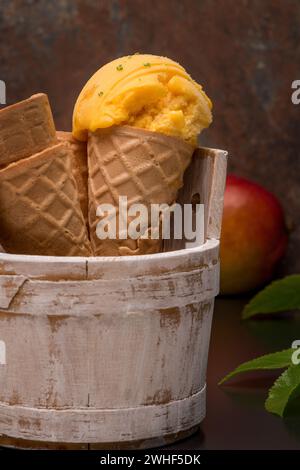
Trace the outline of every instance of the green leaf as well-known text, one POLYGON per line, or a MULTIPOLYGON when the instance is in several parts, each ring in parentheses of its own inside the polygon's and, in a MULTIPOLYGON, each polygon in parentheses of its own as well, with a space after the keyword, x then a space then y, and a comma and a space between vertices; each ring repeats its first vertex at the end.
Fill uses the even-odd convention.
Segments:
POLYGON ((293 348, 265 355, 246 362, 240 365, 230 373, 223 378, 219 383, 219 385, 223 384, 227 380, 241 373, 259 370, 268 370, 279 369, 287 367, 291 364, 292 355, 295 350, 293 348))
POLYGON ((283 417, 287 404, 293 399, 300 395, 300 365, 291 365, 287 370, 283 372, 281 376, 276 380, 274 384, 269 391, 269 395, 265 403, 265 407, 267 411, 271 412, 283 417))
POLYGON ((280 280, 274 281, 260 292, 247 304, 242 313, 242 318, 247 319, 257 314, 262 314, 279 312, 300 309, 300 275, 290 275, 280 280))

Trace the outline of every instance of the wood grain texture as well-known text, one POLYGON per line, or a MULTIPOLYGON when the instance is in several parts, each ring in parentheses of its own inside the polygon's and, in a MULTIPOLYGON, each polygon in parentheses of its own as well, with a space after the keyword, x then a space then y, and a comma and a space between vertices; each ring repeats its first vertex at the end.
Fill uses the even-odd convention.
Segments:
POLYGON ((222 217, 223 209, 223 202, 226 178, 227 162, 227 151, 211 149, 200 148, 196 150, 196 164, 193 170, 193 179, 197 178, 197 175, 201 175, 201 179, 203 183, 204 188, 200 188, 200 200, 204 201, 206 213, 205 221, 206 225, 205 234, 205 239, 219 239, 221 234, 222 217), (205 187, 205 182, 207 186, 205 187))
MULTIPOLYGON (((123 259, 124 270, 119 270, 119 279, 114 279, 114 263, 107 260, 106 279, 95 279, 97 261, 100 266, 103 260, 92 260, 92 280, 87 266, 86 280, 48 280, 37 277, 37 269, 31 279, 27 267, 21 268, 21 261, 14 258, 19 274, 0 275, 1 286, 4 293, 0 313, 0 338, 6 345, 6 365, 0 367, 0 434, 22 439, 71 442, 117 442, 146 437, 151 438, 189 428, 200 422, 204 405, 197 402, 187 409, 184 405, 189 398, 197 395, 205 386, 206 366, 214 297, 218 291, 218 242, 210 240, 205 246, 170 254, 160 254, 167 262, 156 260, 156 272, 150 254, 144 257, 144 275, 135 276, 134 262, 126 272, 123 259), (180 402, 180 413, 177 407, 165 414, 173 402, 180 402), (164 265, 168 272, 160 273, 160 264, 164 265), (120 426, 125 426, 128 431, 120 430, 120 426), (203 265, 197 264, 201 258, 203 265), (107 272, 112 265, 112 273, 107 272)), ((65 263, 72 274, 75 260, 66 259, 65 263)), ((65 278, 68 269, 61 263, 60 270, 65 278)), ((3 265, 10 255, 1 253, 3 265)), ((55 270, 55 260, 50 260, 51 267, 55 270)), ((51 275, 49 265, 45 270, 51 275)))
POLYGON ((26 280, 26 276, 16 276, 9 275, 5 276, 0 276, 0 308, 7 309, 9 306, 12 300, 22 286, 26 280))
POLYGON ((59 280, 86 279, 87 271, 87 259, 83 257, 66 257, 44 256, 17 255, 0 252, 0 275, 18 275, 28 277, 35 279, 59 280))
MULTIPOLYGON (((207 362, 214 298, 219 290, 219 239, 209 238, 203 245, 169 252, 137 256, 80 258, 12 255, 0 252, 0 340, 5 347, 6 359, 0 367, 0 437, 30 442, 51 443, 74 445, 133 445, 146 447, 154 442, 164 442, 164 436, 179 436, 198 425, 205 415, 205 387, 207 362)), ((187 196, 199 189, 207 202, 207 234, 218 235, 225 175, 226 158, 224 152, 204 150, 193 161, 193 170, 205 173, 204 185, 193 179, 194 172, 187 176, 187 196)))
MULTIPOLYGON (((185 204, 190 204, 196 201, 204 205, 204 219, 203 240, 220 238, 222 218, 224 193, 225 187, 227 164, 227 152, 222 150, 200 147, 194 152, 192 160, 184 175, 184 183, 178 194, 177 201, 183 209, 185 204)), ((183 249, 192 244, 184 238, 179 240, 172 238, 164 241, 164 251, 170 251, 183 249)))
POLYGON ((144 449, 157 448, 162 446, 169 445, 176 441, 185 439, 195 433, 199 430, 199 424, 198 424, 188 429, 174 433, 167 434, 149 439, 142 439, 117 442, 102 442, 80 443, 45 441, 32 440, 15 438, 2 435, 0 437, 0 446, 11 448, 15 448, 27 450, 106 450, 104 451, 113 450, 140 450, 144 449))
POLYGON ((117 434, 119 442, 148 439, 160 437, 162 433, 168 434, 191 428, 200 422, 205 417, 205 388, 197 393, 185 399, 168 403, 163 405, 143 406, 135 408, 126 408, 113 410, 107 409, 97 410, 93 409, 79 410, 51 410, 35 409, 24 407, 0 405, 0 428, 4 435, 14 433, 14 438, 43 441, 68 442, 72 429, 72 443, 92 442, 114 442, 117 434), (134 418, 135 426, 130 428, 129 424, 134 418))
POLYGON ((151 274, 154 272, 158 274, 167 274, 174 271, 181 272, 189 271, 202 268, 210 263, 215 264, 218 262, 219 250, 219 245, 217 240, 207 240, 207 242, 201 246, 187 250, 183 250, 149 255, 116 257, 92 257, 88 258, 74 257, 57 257, 14 255, 4 253, 0 253, 0 275, 18 275, 28 277, 31 279, 50 280, 75 280, 94 279, 111 280, 140 277, 151 274))
POLYGON ((66 281, 54 282, 50 281, 28 280, 24 282, 23 278, 19 279, 20 285, 17 292, 5 283, 1 287, 6 290, 5 304, 9 303, 9 311, 13 313, 30 314, 39 316, 48 315, 54 315, 61 311, 72 316, 92 315, 96 312, 100 314, 112 314, 113 312, 117 315, 127 311, 129 304, 131 309, 163 308, 181 306, 198 301, 205 301, 216 295, 219 289, 219 279, 218 275, 219 265, 215 264, 206 268, 185 273, 175 273, 164 276, 152 276, 136 279, 116 280, 66 281))

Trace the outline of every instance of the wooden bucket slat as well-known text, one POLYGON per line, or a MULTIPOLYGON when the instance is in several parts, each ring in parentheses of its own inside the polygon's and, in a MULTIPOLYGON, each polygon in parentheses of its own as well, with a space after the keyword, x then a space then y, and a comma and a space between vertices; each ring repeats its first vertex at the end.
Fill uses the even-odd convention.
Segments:
MULTIPOLYGON (((177 201, 182 207, 186 204, 190 204, 193 200, 195 195, 199 195, 200 203, 204 205, 204 240, 220 238, 222 217, 224 192, 226 179, 227 157, 227 152, 218 149, 198 148, 194 153, 191 165, 187 169, 184 176, 184 183, 178 195, 177 201)), ((164 242, 164 251, 169 252, 186 248, 187 241, 183 238, 182 240, 177 240, 173 238, 164 242)))
POLYGON ((181 308, 142 311, 137 312, 131 311, 125 316, 110 316, 89 318, 53 316, 36 318, 31 316, 1 316, 1 326, 8 322, 0 333, 6 345, 6 364, 1 373, 0 403, 41 408, 63 409, 68 408, 118 408, 145 405, 160 404, 186 397, 200 390, 205 384, 207 354, 213 306, 213 300, 202 304, 197 303, 181 308), (14 334, 22 328, 19 335, 14 334))

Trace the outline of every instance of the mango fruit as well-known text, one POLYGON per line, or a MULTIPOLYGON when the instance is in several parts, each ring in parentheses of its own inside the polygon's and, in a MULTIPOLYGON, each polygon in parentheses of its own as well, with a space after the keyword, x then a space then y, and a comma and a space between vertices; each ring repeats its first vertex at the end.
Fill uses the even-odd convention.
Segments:
POLYGON ((288 236, 283 210, 277 198, 271 193, 258 184, 241 177, 233 175, 228 175, 226 185, 220 249, 221 269, 221 294, 239 294, 253 290, 263 285, 271 279, 278 263, 286 251, 288 236))

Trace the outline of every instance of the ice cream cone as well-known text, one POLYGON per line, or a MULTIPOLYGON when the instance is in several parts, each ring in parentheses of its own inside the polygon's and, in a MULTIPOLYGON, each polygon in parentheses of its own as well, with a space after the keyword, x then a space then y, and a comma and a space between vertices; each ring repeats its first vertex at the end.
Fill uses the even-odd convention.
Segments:
POLYGON ((80 205, 87 225, 88 223, 88 197, 87 182, 88 178, 87 163, 87 146, 86 142, 79 141, 73 137, 71 132, 57 131, 57 137, 59 142, 65 142, 69 147, 72 153, 72 164, 73 174, 77 184, 79 196, 80 205))
POLYGON ((68 148, 65 144, 58 144, 28 158, 20 160, 9 165, 0 171, 0 241, 6 252, 13 253, 37 255, 72 256, 89 256, 91 252, 90 244, 78 197, 77 186, 71 170, 71 155, 68 148))
MULTIPOLYGON (((100 204, 109 203, 118 208, 119 196, 127 196, 128 207, 134 203, 142 203, 148 207, 152 204, 172 204, 176 199, 177 193, 183 182, 183 175, 192 157, 193 147, 186 143, 181 139, 154 132, 127 126, 115 126, 110 128, 99 130, 93 133, 89 132, 88 143, 89 196, 89 227, 93 251, 95 255, 131 255, 157 252, 161 250, 161 240, 139 238, 138 240, 129 239, 125 240, 102 240, 97 237, 96 228, 99 220, 96 214, 97 208, 100 204)), ((147 230, 151 232, 153 227, 149 226, 147 230)))
POLYGON ((45 94, 37 94, 25 100, 7 107, 0 111, 0 167, 4 167, 10 163, 33 155, 57 143, 57 139, 52 115, 48 99, 45 94))

